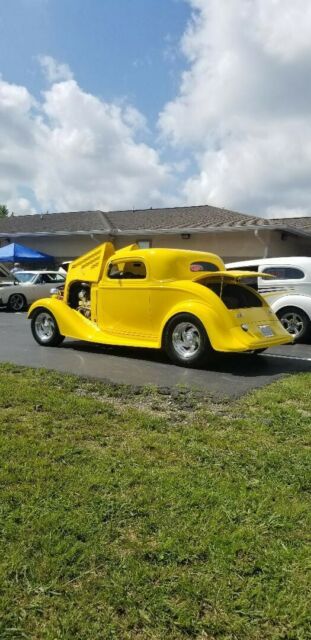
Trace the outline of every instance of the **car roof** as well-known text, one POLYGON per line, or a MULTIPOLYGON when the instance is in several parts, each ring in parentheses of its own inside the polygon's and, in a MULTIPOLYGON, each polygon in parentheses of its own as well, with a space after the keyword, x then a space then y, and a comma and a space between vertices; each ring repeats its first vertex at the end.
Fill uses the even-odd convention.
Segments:
MULTIPOLYGON (((190 268, 191 262, 209 262, 220 271, 225 268, 223 261, 218 255, 208 252, 182 249, 166 248, 152 248, 144 249, 140 248, 135 244, 125 247, 116 251, 112 243, 106 242, 93 249, 75 260, 70 265, 66 282, 68 287, 73 280, 85 280, 89 282, 98 282, 103 276, 103 266, 116 261, 145 261, 148 267, 149 271, 148 277, 153 280, 163 281, 182 280, 193 280, 194 274, 190 268)), ((209 271, 216 271, 213 268, 209 271)))
POLYGON ((297 265, 311 265, 311 257, 303 256, 294 256, 290 257, 286 256, 287 257, 262 258, 230 262, 226 263, 226 267, 248 266, 267 265, 286 265, 290 266, 297 265))
POLYGON ((189 279, 190 280, 194 279, 194 275, 189 269, 190 262, 210 262, 216 266, 220 271, 225 268, 222 260, 218 255, 208 252, 184 249, 164 248, 153 248, 141 249, 136 247, 136 244, 117 251, 109 257, 109 261, 117 261, 118 259, 135 260, 142 259, 149 263, 152 277, 158 280, 189 279))

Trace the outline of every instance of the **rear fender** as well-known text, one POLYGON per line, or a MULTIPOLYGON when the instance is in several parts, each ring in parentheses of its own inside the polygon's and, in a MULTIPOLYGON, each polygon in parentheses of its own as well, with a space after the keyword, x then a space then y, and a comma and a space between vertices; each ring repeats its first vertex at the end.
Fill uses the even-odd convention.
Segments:
POLYGON ((47 298, 38 300, 34 303, 31 306, 28 313, 28 318, 31 319, 37 310, 42 309, 48 310, 55 318, 61 335, 80 340, 84 340, 94 342, 100 341, 100 337, 101 333, 97 325, 83 316, 82 314, 75 310, 70 308, 64 301, 56 298, 47 298))
POLYGON ((213 348, 217 350, 223 347, 225 334, 232 328, 232 323, 229 316, 226 318, 224 313, 222 317, 210 307, 195 300, 188 300, 174 307, 173 307, 164 319, 161 329, 161 344, 163 344, 163 340, 166 327, 169 321, 174 317, 182 313, 188 313, 199 319, 205 328, 210 342, 213 348))

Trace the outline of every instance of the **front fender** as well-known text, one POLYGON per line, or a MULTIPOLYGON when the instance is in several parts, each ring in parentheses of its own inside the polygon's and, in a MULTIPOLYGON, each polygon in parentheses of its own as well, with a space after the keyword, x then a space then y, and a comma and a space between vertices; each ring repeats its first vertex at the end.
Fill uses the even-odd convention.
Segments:
POLYGON ((82 314, 75 310, 70 308, 64 301, 57 298, 51 297, 38 300, 32 304, 28 312, 28 318, 31 319, 37 309, 45 309, 51 312, 55 318, 61 335, 80 340, 84 340, 94 342, 101 342, 101 333, 98 326, 83 316, 82 314))

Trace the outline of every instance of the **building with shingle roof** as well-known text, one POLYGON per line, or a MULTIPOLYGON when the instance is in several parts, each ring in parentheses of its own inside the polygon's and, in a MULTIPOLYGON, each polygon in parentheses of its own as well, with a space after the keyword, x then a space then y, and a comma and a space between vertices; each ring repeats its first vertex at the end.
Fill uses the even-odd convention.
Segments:
POLYGON ((245 258, 290 255, 311 255, 311 217, 269 219, 245 214, 208 205, 197 206, 105 212, 101 210, 12 216, 0 219, 0 245, 15 241, 35 249, 55 256, 59 261, 76 257, 98 244, 108 240, 113 242, 117 248, 136 242, 144 246, 185 248, 210 251, 219 254, 226 260, 232 260, 245 258))

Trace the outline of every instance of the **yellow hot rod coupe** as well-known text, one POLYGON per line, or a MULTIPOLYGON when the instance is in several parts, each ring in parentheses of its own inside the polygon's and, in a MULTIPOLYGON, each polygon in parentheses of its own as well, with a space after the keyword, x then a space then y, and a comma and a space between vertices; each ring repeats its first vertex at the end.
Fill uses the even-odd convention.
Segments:
POLYGON ((164 349, 171 361, 184 366, 196 366, 205 361, 208 355, 214 352, 249 352, 258 353, 269 347, 291 342, 291 338, 263 298, 251 288, 241 282, 255 274, 251 272, 227 271, 221 258, 211 253, 176 249, 140 249, 136 244, 117 251, 108 241, 73 261, 69 267, 64 292, 45 299, 37 300, 29 310, 32 332, 36 341, 42 346, 57 346, 67 337, 99 344, 164 349))

